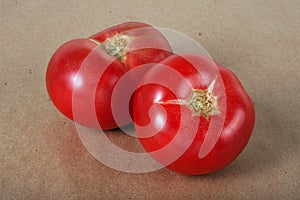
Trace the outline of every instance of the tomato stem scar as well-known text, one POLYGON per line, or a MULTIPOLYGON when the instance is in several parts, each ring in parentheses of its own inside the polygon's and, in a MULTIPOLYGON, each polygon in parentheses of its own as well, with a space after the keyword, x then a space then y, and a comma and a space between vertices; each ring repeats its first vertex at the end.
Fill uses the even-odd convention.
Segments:
POLYGON ((123 62, 126 58, 126 54, 129 48, 129 45, 133 39, 133 37, 123 34, 118 34, 118 33, 112 37, 108 38, 103 42, 102 43, 96 40, 89 38, 90 41, 94 42, 97 46, 101 46, 106 52, 108 55, 113 56, 117 58, 123 62))
POLYGON ((220 114, 217 103, 217 97, 212 94, 213 89, 216 81, 216 77, 210 84, 208 88, 206 90, 198 89, 192 89, 191 93, 187 99, 182 99, 170 100, 163 102, 159 102, 157 103, 164 104, 169 104, 182 105, 186 106, 191 109, 193 116, 204 116, 207 120, 210 116, 220 114))

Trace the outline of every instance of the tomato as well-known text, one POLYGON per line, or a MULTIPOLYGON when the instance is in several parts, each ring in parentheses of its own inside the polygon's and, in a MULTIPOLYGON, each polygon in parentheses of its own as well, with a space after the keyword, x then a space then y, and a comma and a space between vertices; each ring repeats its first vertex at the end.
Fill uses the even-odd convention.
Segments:
POLYGON ((156 160, 171 170, 182 174, 191 175, 197 175, 210 173, 222 169, 235 159, 239 155, 246 145, 251 135, 254 126, 255 116, 253 104, 238 78, 228 69, 220 65, 208 58, 197 54, 186 53, 186 54, 177 55, 173 54, 150 69, 144 76, 135 94, 134 101, 134 121, 137 135, 145 150, 156 160))
MULTIPOLYGON (((148 24, 136 22, 127 22, 106 29, 88 38, 77 39, 67 42, 57 49, 49 62, 46 74, 46 84, 49 95, 54 104, 64 115, 80 124, 90 127, 97 128, 107 129, 112 129, 129 123, 132 119, 125 117, 121 120, 120 124, 117 124, 112 113, 111 106, 111 99, 114 88, 119 79, 128 71, 143 64, 152 63, 157 63, 172 53, 171 49, 168 42, 158 30, 148 24)), ((118 98, 122 99, 122 93, 118 98)))

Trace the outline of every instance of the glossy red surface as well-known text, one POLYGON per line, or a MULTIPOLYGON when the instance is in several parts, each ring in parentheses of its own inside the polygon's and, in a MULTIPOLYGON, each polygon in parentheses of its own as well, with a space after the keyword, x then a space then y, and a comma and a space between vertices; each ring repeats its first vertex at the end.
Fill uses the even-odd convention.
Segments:
MULTIPOLYGON (((97 128, 107 129, 112 129, 130 123, 131 119, 124 115, 123 119, 121 119, 121 123, 117 125, 113 117, 111 109, 111 99, 114 88, 119 79, 128 71, 132 68, 144 64, 158 62, 171 54, 171 49, 167 41, 161 33, 149 25, 137 22, 129 22, 111 27, 96 34, 87 39, 78 39, 67 42, 57 49, 50 60, 46 74, 46 84, 49 95, 54 104, 64 115, 80 124, 90 127, 97 128), (121 33, 127 35, 133 38, 126 52, 125 60, 123 61, 107 54, 100 44, 109 38, 121 33), (90 40, 91 37, 94 41, 90 40)), ((122 94, 118 97, 122 100, 122 94)), ((120 113, 121 118, 124 114, 120 113)))
POLYGON ((253 104, 239 80, 232 72, 207 58, 193 54, 185 54, 183 55, 173 55, 162 61, 161 64, 150 69, 144 77, 135 96, 134 103, 134 120, 136 124, 136 130, 140 140, 146 151, 148 151, 153 158, 170 169, 179 173, 192 175, 205 174, 210 173, 223 168, 236 158, 244 148, 250 137, 254 126, 255 116, 253 104), (216 78, 217 74, 217 80, 215 86, 212 92, 217 98, 220 114, 211 116, 208 120, 201 116, 193 116, 191 109, 184 105, 165 103, 161 103, 175 100, 186 99, 193 89, 207 89, 211 81, 216 78))

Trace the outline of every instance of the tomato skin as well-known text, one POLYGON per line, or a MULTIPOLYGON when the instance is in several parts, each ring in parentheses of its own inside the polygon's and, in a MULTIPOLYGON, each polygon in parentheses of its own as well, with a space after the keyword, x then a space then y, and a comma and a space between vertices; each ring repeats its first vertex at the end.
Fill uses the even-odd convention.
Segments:
MULTIPOLYGON (((46 74, 46 84, 48 93, 52 101, 59 111, 72 120, 87 127, 100 128, 106 130, 116 128, 131 122, 130 118, 125 117, 120 120, 120 124, 117 125, 114 119, 111 108, 111 103, 112 93, 117 82, 127 71, 142 64, 149 63, 155 63, 160 61, 171 54, 172 51, 167 41, 161 33, 151 26, 143 23, 135 22, 128 22, 108 28, 88 38, 77 39, 67 42, 57 49, 51 58, 49 62, 46 74), (125 60, 121 60, 109 55, 99 44, 107 39, 123 31, 128 31, 123 34, 130 33, 133 37, 131 43, 141 47, 141 49, 128 49, 125 60), (150 37, 155 39, 149 42, 157 41, 156 45, 160 49, 142 49, 152 44, 142 43, 146 41, 140 38, 150 37), (74 97, 76 97, 76 112, 74 117, 74 97), (134 31, 144 27, 147 27, 146 31, 134 31), (77 78, 80 77, 80 84, 77 78), (96 122, 94 116, 96 114, 96 122), (85 69, 82 68, 84 64, 85 69)), ((122 93, 119 97, 122 98, 122 93)), ((122 116, 122 113, 118 115, 122 116)))
MULTIPOLYGON (((161 66, 156 66, 150 69, 144 77, 140 84, 140 88, 135 92, 134 107, 134 121, 136 125, 136 131, 140 141, 144 148, 156 160, 170 169, 178 173, 189 175, 194 175, 207 174, 221 169, 225 167, 239 155, 246 145, 251 135, 254 126, 255 116, 253 103, 240 82, 236 76, 229 70, 216 63, 218 69, 224 84, 224 89, 225 95, 220 93, 221 90, 217 90, 214 95, 218 97, 220 102, 225 96, 227 105, 220 108, 220 115, 224 115, 224 123, 220 130, 213 130, 221 132, 213 148, 203 157, 199 158, 199 152, 207 136, 210 123, 212 123, 213 116, 207 119, 201 116, 193 116, 191 109, 184 105, 168 104, 159 104, 164 108, 160 109, 154 109, 150 115, 149 110, 156 107, 159 102, 168 102, 168 100, 187 98, 192 89, 206 89, 208 86, 199 75, 199 73, 191 63, 187 62, 184 58, 196 60, 203 64, 209 59, 202 56, 193 54, 184 54, 182 55, 173 55, 162 61, 161 63, 180 73, 190 84, 192 88, 185 87, 183 82, 177 81, 175 82, 164 73, 161 66), (176 142, 173 149, 157 153, 161 148, 171 143, 177 134, 184 134, 182 138, 176 142), (166 162, 165 158, 174 154, 174 151, 181 151, 182 148, 182 155, 170 163, 166 162), (163 86, 159 84, 146 84, 153 81, 159 83, 163 79, 176 90, 172 92, 167 86, 163 86), (160 121, 154 119, 164 118, 160 116, 165 116, 165 122, 155 136, 156 126, 161 126, 160 121), (185 143, 189 140, 194 127, 198 128, 188 147, 185 147, 185 143), (150 126, 147 133, 142 127, 147 125, 150 126), (145 135, 153 135, 150 137, 144 138, 145 135), (179 133, 180 125, 183 131, 179 133), (179 89, 184 88, 185 90, 179 89)), ((207 76, 215 76, 208 70, 199 72, 207 76)))
MULTIPOLYGON (((76 96, 80 96, 81 99, 77 99, 77 104, 82 106, 81 108, 77 108, 77 112, 81 114, 76 116, 76 121, 81 124, 91 127, 98 127, 98 124, 92 119, 93 113, 93 109, 87 109, 88 104, 87 103, 90 99, 89 95, 95 93, 95 106, 96 114, 102 128, 105 129, 110 129, 116 127, 109 105, 112 91, 117 81, 126 71, 120 61, 116 59, 111 60, 112 64, 109 65, 102 75, 101 79, 95 74, 91 73, 79 72, 80 67, 91 52, 96 50, 95 48, 95 44, 88 40, 84 39, 77 39, 68 42, 63 45, 55 52, 50 61, 47 71, 46 84, 49 95, 56 107, 66 116, 72 120, 74 120, 72 104, 73 100, 75 80, 75 77, 81 77, 83 80, 79 87, 76 87, 76 96), (95 87, 96 91, 90 91, 95 87)), ((109 59, 107 55, 100 51, 96 51, 96 52, 100 58, 90 62, 89 68, 89 72, 100 70, 101 66, 101 59, 109 59)))
POLYGON ((69 118, 73 120, 72 107, 72 101, 73 79, 81 65, 83 61, 92 50, 95 46, 83 39, 78 39, 66 43, 56 50, 49 63, 46 74, 46 84, 49 95, 53 102, 59 110, 69 118))

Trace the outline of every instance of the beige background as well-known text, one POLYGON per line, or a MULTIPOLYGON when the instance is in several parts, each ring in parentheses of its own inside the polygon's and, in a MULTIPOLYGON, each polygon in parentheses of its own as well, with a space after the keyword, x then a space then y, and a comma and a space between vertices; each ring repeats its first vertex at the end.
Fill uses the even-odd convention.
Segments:
MULTIPOLYGON (((272 0, 260 1, 240 0, 186 1, 103 1, 99 0, 85 1, 70 1, 0 0, 1 5, 0 104, 0 199, 110 199, 118 197, 124 199, 199 199, 298 199, 300 195, 299 189, 300 165, 299 150, 300 136, 300 93, 299 89, 300 65, 300 1, 296 0, 277 1, 272 0), (73 123, 58 112, 49 100, 45 87, 45 73, 48 61, 57 47, 68 40, 91 35, 113 24, 133 20, 144 21, 156 26, 174 29, 190 36, 203 45, 215 60, 228 67, 237 74, 255 103, 257 118, 255 128, 249 144, 240 156, 224 170, 210 175, 194 177, 182 176, 165 169, 145 174, 129 174, 110 169, 92 157, 83 146, 77 134, 73 123)), ((116 144, 130 150, 139 149, 138 142, 118 131, 108 135, 116 144)))

